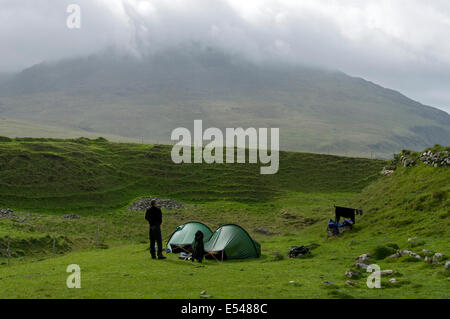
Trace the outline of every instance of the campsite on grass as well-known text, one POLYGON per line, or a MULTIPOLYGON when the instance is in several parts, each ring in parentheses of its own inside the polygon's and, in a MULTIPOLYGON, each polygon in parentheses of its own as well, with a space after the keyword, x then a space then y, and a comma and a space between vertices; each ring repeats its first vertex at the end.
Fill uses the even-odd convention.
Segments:
MULTIPOLYGON (((449 298, 449 196, 449 170, 447 164, 435 167, 426 163, 421 153, 406 151, 390 161, 293 152, 280 152, 280 171, 271 177, 259 174, 259 166, 250 164, 228 165, 212 164, 207 166, 177 165, 170 160, 170 146, 114 143, 102 140, 16 139, 0 142, 0 208, 0 298, 419 298, 449 298), (152 260, 149 255, 148 226, 144 216, 150 198, 158 198, 163 215, 162 231, 166 260, 152 260), (80 265, 82 289, 69 289, 65 286, 69 264, 80 265), (189 261, 195 234, 201 230, 205 258, 201 263, 189 261), (382 270, 381 289, 369 289, 366 284, 370 264, 378 264, 382 270), (416 163, 405 167, 405 157, 416 163), (344 213, 337 223, 336 213, 344 213)), ((448 148, 437 146, 429 151, 435 154, 448 154, 448 148)))

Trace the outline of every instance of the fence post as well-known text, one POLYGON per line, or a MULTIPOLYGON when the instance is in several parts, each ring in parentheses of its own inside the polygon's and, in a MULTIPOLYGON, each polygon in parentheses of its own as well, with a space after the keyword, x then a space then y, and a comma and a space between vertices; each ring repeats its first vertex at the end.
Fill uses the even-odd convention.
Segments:
POLYGON ((98 239, 99 231, 99 227, 98 225, 96 232, 96 246, 98 246, 98 239))
POLYGON ((53 237, 53 243, 52 248, 53 256, 55 256, 56 250, 56 239, 54 235, 53 237))
POLYGON ((10 255, 11 257, 10 248, 10 238, 8 234, 8 245, 7 249, 8 263, 8 268, 10 265, 10 255))

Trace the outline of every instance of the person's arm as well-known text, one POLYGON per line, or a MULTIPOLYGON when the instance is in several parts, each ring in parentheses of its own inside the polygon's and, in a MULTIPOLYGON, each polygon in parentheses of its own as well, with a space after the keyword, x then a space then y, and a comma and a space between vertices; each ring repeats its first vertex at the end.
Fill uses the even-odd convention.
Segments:
POLYGON ((146 211, 145 218, 150 224, 151 216, 150 209, 147 209, 146 211))
POLYGON ((159 219, 159 225, 163 224, 162 223, 162 212, 160 208, 159 211, 159 217, 158 215, 159 219))

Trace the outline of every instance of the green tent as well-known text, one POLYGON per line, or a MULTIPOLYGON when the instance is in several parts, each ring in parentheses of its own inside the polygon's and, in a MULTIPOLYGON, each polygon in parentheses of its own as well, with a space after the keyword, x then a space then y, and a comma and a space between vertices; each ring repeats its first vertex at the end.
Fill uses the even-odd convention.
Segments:
POLYGON ((245 229, 235 224, 228 224, 220 227, 213 233, 209 241, 205 243, 205 252, 208 252, 207 258, 210 256, 220 260, 229 259, 258 258, 261 254, 261 247, 259 243, 252 239, 245 229))
POLYGON ((189 222, 184 224, 177 227, 175 231, 171 236, 167 244, 167 251, 170 252, 176 253, 184 251, 185 252, 192 252, 192 246, 195 237, 195 233, 200 230, 204 236, 204 242, 208 241, 212 234, 212 232, 205 224, 198 222, 189 222))

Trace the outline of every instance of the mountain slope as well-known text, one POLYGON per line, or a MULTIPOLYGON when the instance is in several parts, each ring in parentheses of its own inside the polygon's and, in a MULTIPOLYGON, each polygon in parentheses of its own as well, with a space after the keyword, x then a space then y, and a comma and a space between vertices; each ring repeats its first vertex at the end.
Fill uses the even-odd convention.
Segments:
POLYGON ((33 66, 0 85, 0 116, 15 118, 84 130, 136 138, 142 137, 155 141, 168 142, 173 129, 180 126, 192 128, 194 119, 202 119, 205 127, 280 127, 280 141, 282 149, 340 154, 361 155, 369 156, 373 152, 378 156, 388 156, 402 148, 421 149, 436 144, 450 145, 450 115, 434 108, 422 105, 398 93, 359 78, 353 78, 342 73, 286 65, 254 64, 238 56, 227 55, 210 48, 200 49, 189 46, 163 52, 139 59, 117 55, 113 53, 108 54, 33 66))

